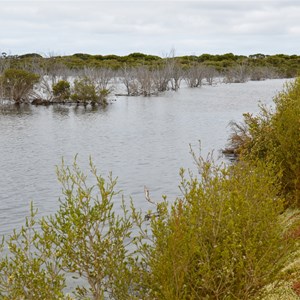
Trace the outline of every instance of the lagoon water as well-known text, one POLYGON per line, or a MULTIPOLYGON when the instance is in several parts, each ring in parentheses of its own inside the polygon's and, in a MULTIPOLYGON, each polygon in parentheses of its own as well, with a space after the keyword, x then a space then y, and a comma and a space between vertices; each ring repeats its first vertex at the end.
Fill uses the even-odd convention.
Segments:
MULTIPOLYGON (((69 106, 59 106, 41 107, 27 106, 18 108, 3 104, 0 109, 0 234, 10 234, 14 228, 19 228, 28 214, 31 200, 38 207, 40 215, 54 214, 58 206, 61 188, 56 178, 55 166, 60 164, 63 156, 66 164, 72 164, 75 155, 78 154, 78 164, 87 172, 90 155, 100 174, 106 177, 111 170, 113 175, 118 177, 117 189, 121 191, 128 202, 131 196, 136 206, 146 211, 153 207, 144 199, 144 185, 148 186, 152 198, 157 201, 165 194, 171 201, 181 194, 178 186, 180 182, 179 171, 181 167, 196 172, 189 150, 189 144, 198 152, 198 141, 201 141, 202 154, 206 156, 212 150, 217 158, 220 149, 225 147, 227 138, 230 131, 228 124, 231 120, 240 121, 244 112, 258 113, 258 101, 271 106, 272 99, 283 87, 286 80, 278 79, 259 82, 249 82, 241 84, 221 84, 194 89, 183 87, 177 92, 168 92, 157 97, 117 97, 106 109, 97 109, 69 106)), ((117 196, 116 203, 120 200, 117 196)))

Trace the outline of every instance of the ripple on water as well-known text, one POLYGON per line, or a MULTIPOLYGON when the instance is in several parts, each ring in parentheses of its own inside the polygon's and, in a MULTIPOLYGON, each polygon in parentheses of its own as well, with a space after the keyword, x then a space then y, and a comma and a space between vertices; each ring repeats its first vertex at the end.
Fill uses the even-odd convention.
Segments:
MULTIPOLYGON (((84 170, 88 170, 88 159, 91 155, 98 170, 106 177, 111 170, 114 176, 118 176, 117 189, 121 189, 127 201, 131 195, 137 207, 144 210, 154 209, 144 198, 144 184, 150 189, 151 198, 159 200, 164 193, 171 201, 181 194, 178 187, 180 181, 179 174, 180 167, 196 169, 189 152, 189 143, 197 151, 199 139, 201 142, 204 157, 209 151, 221 149, 225 145, 229 130, 227 126, 230 120, 240 121, 244 112, 258 112, 258 100, 270 104, 273 96, 281 89, 285 80, 269 80, 262 82, 250 82, 243 84, 224 84, 211 87, 205 86, 199 89, 181 88, 178 93, 166 93, 158 97, 149 98, 137 97, 121 97, 105 110, 77 109, 71 106, 39 107, 27 106, 16 108, 1 106, 0 112, 0 233, 9 234, 13 228, 21 226, 29 212, 31 199, 39 209, 41 215, 53 214, 58 206, 58 197, 62 193, 55 174, 55 166, 60 164, 62 156, 67 164, 72 163, 74 156, 78 153, 78 163, 84 170)), ((119 196, 116 201, 121 201, 119 196)))

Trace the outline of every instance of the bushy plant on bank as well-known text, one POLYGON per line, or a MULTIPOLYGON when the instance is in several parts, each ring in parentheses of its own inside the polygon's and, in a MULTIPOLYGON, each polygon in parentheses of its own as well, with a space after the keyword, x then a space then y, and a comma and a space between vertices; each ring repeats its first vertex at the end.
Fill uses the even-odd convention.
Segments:
POLYGON ((248 114, 244 114, 244 121, 242 124, 232 123, 233 132, 229 140, 230 146, 239 157, 250 162, 256 162, 257 160, 270 162, 273 167, 273 171, 280 180, 281 191, 286 199, 288 205, 295 205, 299 207, 300 203, 300 106, 300 77, 293 82, 287 83, 284 90, 274 98, 275 108, 271 109, 264 106, 260 106, 260 113, 255 116, 248 114))
POLYGON ((283 208, 283 201, 277 197, 276 183, 269 173, 269 167, 262 164, 252 167, 245 163, 241 163, 233 167, 216 166, 212 162, 199 159, 198 164, 201 175, 200 179, 193 176, 189 179, 183 178, 182 183, 183 197, 179 199, 168 210, 165 206, 159 207, 160 216, 151 218, 151 226, 152 238, 150 243, 141 247, 142 259, 141 265, 145 267, 141 275, 142 299, 254 299, 259 296, 264 286, 274 280, 285 263, 290 245, 283 237, 282 228, 278 221, 278 217, 283 208))
POLYGON ((290 240, 283 236, 279 216, 283 209, 283 200, 277 197, 277 179, 270 175, 270 166, 259 163, 254 168, 245 162, 228 168, 200 158, 197 162, 201 176, 182 177, 181 187, 183 195, 172 204, 163 201, 157 205, 157 211, 151 214, 150 221, 145 220, 144 215, 132 206, 130 211, 122 203, 122 216, 116 215, 114 207, 116 193, 115 188, 116 182, 110 175, 106 181, 97 171, 91 161, 90 166, 94 183, 81 171, 76 162, 70 167, 63 165, 57 169, 57 173, 63 192, 58 211, 52 216, 35 221, 35 212, 33 208, 25 226, 6 241, 7 255, 2 254, 0 265, 0 295, 5 299, 70 299, 71 296, 63 295, 65 286, 69 288, 67 279, 72 276, 81 280, 73 290, 73 299, 129 299, 157 300, 168 299, 254 299, 260 294, 264 286, 275 281, 292 248, 290 240))

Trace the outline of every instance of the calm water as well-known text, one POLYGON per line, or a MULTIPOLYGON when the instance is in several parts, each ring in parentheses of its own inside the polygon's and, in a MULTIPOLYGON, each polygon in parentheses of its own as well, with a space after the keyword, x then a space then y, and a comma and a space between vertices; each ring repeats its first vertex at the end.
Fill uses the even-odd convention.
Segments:
POLYGON ((60 164, 62 156, 67 164, 71 164, 75 155, 78 154, 78 161, 83 169, 87 168, 90 154, 100 173, 106 176, 111 170, 118 179, 118 189, 122 190, 126 200, 132 197, 136 206, 146 210, 150 207, 144 198, 143 186, 147 184, 153 199, 160 199, 163 193, 171 200, 180 194, 178 187, 180 178, 178 174, 180 167, 195 169, 189 151, 189 143, 197 150, 198 140, 201 140, 203 156, 214 149, 216 154, 224 146, 229 132, 228 124, 230 120, 242 121, 242 112, 258 112, 258 101, 270 104, 272 99, 282 88, 285 80, 269 80, 262 82, 250 82, 243 84, 218 85, 212 87, 206 86, 199 89, 182 88, 177 94, 170 92, 158 97, 149 98, 137 97, 120 97, 104 110, 95 110, 71 107, 34 107, 30 106, 17 110, 7 106, 0 107, 0 234, 7 234, 23 224, 25 216, 28 215, 30 201, 34 201, 41 215, 47 215, 55 212, 61 192, 55 173, 55 166, 60 164))

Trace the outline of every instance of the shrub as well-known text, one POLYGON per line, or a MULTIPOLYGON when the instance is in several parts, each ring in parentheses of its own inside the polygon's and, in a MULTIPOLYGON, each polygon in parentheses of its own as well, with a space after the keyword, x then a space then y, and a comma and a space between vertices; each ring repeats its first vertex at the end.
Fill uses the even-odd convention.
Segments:
POLYGON ((62 101, 67 100, 69 99, 71 94, 70 89, 70 84, 68 81, 64 80, 59 80, 55 85, 54 83, 52 87, 53 91, 53 94, 57 99, 62 101))
POLYGON ((55 300, 63 299, 63 289, 65 286, 65 279, 62 270, 61 262, 60 258, 56 256, 51 240, 44 237, 38 229, 40 223, 35 220, 37 212, 31 204, 31 212, 30 217, 26 218, 26 224, 18 231, 15 230, 5 243, 8 247, 8 253, 5 257, 1 256, 0 271, 0 295, 2 300, 19 299, 34 299, 38 300, 51 299, 55 300))
POLYGON ((90 103, 93 105, 97 104, 106 105, 107 103, 106 98, 109 93, 109 90, 105 89, 98 89, 96 84, 91 80, 90 79, 85 77, 85 78, 79 80, 75 80, 74 85, 74 91, 71 97, 76 102, 85 104, 90 103))
POLYGON ((104 295, 110 299, 133 299, 129 294, 131 279, 127 264, 130 255, 125 246, 129 242, 132 229, 132 222, 123 204, 123 217, 115 216, 113 204, 113 199, 116 194, 114 190, 117 181, 110 176, 107 182, 98 174, 91 161, 90 165, 91 171, 96 182, 94 186, 88 185, 86 176, 82 172, 75 161, 72 168, 62 166, 57 169, 57 176, 63 188, 64 199, 60 199, 60 206, 55 216, 43 220, 43 230, 47 232, 47 240, 52 239, 52 243, 56 246, 56 255, 61 258, 64 270, 76 277, 85 280, 85 284, 76 287, 76 294, 79 299, 104 299, 104 295))
POLYGON ((74 85, 74 92, 71 97, 74 101, 86 103, 90 101, 91 102, 96 102, 97 100, 97 94, 95 85, 87 78, 86 78, 79 80, 75 80, 74 85))
POLYGON ((283 208, 281 199, 277 197, 277 179, 270 176, 273 167, 257 162, 256 166, 243 162, 228 168, 216 165, 211 161, 196 159, 202 179, 192 176, 187 180, 182 170, 182 188, 183 196, 170 206, 166 201, 157 204, 157 213, 150 215, 149 229, 141 213, 136 211, 133 205, 130 215, 122 202, 122 216, 116 216, 114 209, 116 180, 109 176, 108 181, 98 175, 95 167, 90 161, 90 168, 95 185, 89 184, 90 180, 80 169, 75 161, 72 167, 67 167, 63 164, 57 170, 57 175, 62 186, 63 194, 58 211, 55 215, 35 221, 36 212, 31 206, 31 214, 21 232, 15 232, 7 241, 9 254, 0 260, 0 299, 72 299, 62 292, 70 278, 81 280, 74 292, 76 299, 158 300, 163 299, 183 300, 188 299, 250 299, 259 296, 266 284, 273 283, 284 264, 292 246, 287 234, 284 235, 278 217, 283 208))
POLYGON ((260 108, 260 112, 256 117, 249 114, 244 114, 244 124, 239 124, 233 123, 233 133, 230 138, 229 142, 239 156, 248 161, 255 163, 257 159, 271 162, 273 168, 273 172, 280 178, 281 184, 281 191, 286 198, 288 205, 300 205, 300 105, 300 79, 298 78, 292 83, 287 84, 284 91, 280 93, 273 99, 276 106, 274 111, 262 106, 260 108))
POLYGON ((38 83, 39 79, 39 75, 29 72, 25 70, 17 69, 6 69, 0 79, 2 87, 4 94, 8 99, 13 100, 17 103, 22 103, 20 102, 28 101, 33 90, 34 84, 38 83))
POLYGON ((272 282, 285 262, 288 246, 288 242, 282 238, 282 229, 277 217, 282 210, 282 201, 276 197, 277 191, 273 179, 268 172, 269 168, 261 164, 255 167, 251 167, 246 163, 240 163, 233 167, 227 168, 220 166, 215 166, 209 161, 198 160, 201 173, 201 180, 193 176, 188 180, 183 177, 182 186, 184 196, 176 201, 168 211, 166 204, 159 206, 159 217, 151 218, 152 240, 151 244, 142 243, 141 250, 142 255, 141 266, 145 266, 141 272, 142 299, 249 299, 258 295, 265 284, 272 282))
POLYGON ((272 149, 270 149, 266 156, 271 158, 279 169, 282 174, 281 178, 283 191, 288 198, 290 203, 300 205, 300 124, 300 77, 293 82, 295 83, 287 84, 286 89, 277 96, 274 100, 276 106, 276 110, 271 120, 271 125, 273 130, 272 134, 275 141, 274 144, 278 144, 272 149))

